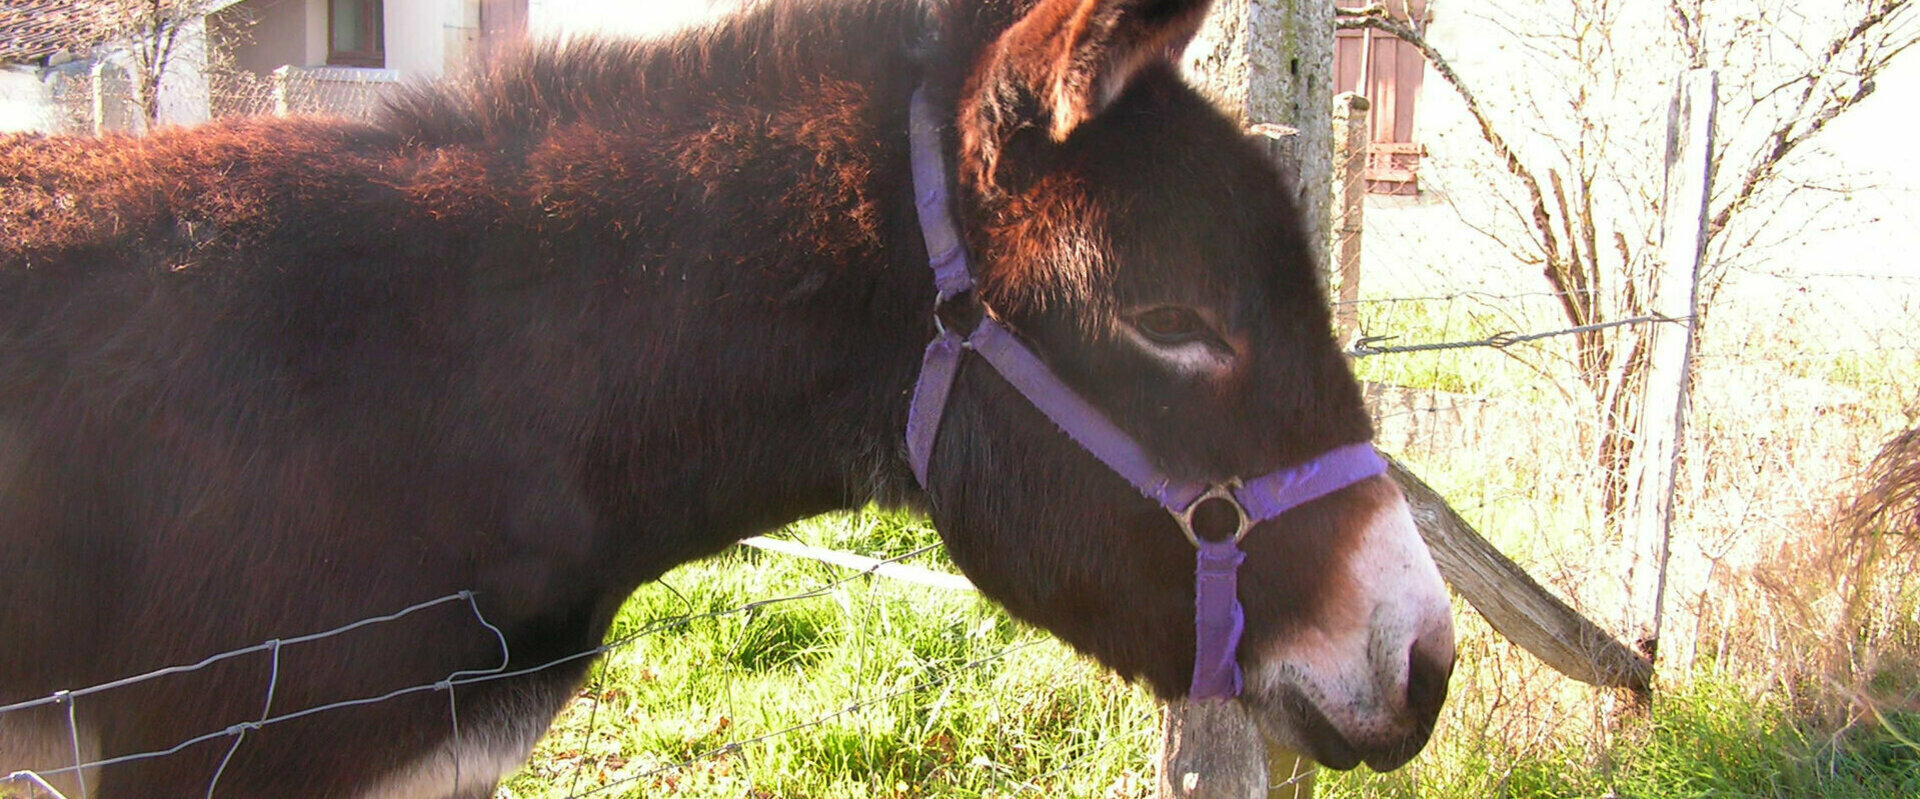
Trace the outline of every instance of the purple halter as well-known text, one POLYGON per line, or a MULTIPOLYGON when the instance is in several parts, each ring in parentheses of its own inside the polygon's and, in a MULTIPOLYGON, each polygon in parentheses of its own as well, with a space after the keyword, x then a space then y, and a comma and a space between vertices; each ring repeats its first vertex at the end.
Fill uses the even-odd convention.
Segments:
MULTIPOLYGON (((1256 525, 1303 504, 1385 471, 1385 464, 1369 443, 1340 446, 1298 465, 1247 480, 1214 485, 1162 474, 1144 448, 1054 375, 1031 349, 989 315, 984 315, 971 333, 964 335, 943 327, 927 348, 912 399, 906 436, 912 468, 920 484, 927 487, 929 463, 962 356, 969 350, 979 355, 1075 442, 1170 513, 1197 550, 1195 619, 1196 655, 1189 695, 1191 699, 1236 698, 1242 689, 1242 676, 1235 655, 1244 626, 1244 614, 1237 596, 1237 569, 1245 557, 1236 544, 1256 525), (1238 515, 1238 527, 1231 535, 1212 541, 1194 532, 1193 513, 1207 501, 1225 501, 1238 515)), ((953 217, 947 187, 947 171, 934 110, 921 90, 912 97, 910 128, 912 170, 918 217, 937 288, 936 310, 973 287, 967 253, 953 217)))

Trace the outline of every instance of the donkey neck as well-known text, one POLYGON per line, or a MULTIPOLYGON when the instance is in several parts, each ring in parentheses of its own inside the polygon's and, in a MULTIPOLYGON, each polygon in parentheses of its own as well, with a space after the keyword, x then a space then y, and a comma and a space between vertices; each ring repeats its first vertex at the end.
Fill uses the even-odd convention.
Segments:
POLYGON ((772 84, 663 87, 633 101, 632 117, 552 123, 524 145, 516 168, 526 205, 513 212, 510 228, 532 229, 539 248, 483 259, 481 270, 537 271, 596 297, 595 331, 579 331, 597 346, 588 369, 603 374, 592 428, 577 434, 600 516, 647 539, 640 577, 796 518, 875 499, 894 505, 918 494, 900 451, 909 393, 923 345, 932 332, 930 285, 912 205, 907 139, 908 99, 921 77, 908 39, 897 36, 857 74, 792 75, 772 84))

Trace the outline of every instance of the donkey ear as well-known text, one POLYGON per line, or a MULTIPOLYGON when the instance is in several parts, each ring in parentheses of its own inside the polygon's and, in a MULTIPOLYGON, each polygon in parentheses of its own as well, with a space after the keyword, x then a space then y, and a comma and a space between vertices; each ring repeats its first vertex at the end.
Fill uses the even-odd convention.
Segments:
POLYGON ((1026 108, 1001 108, 988 114, 1002 122, 1037 123, 1056 141, 1064 140, 1077 126, 1099 114, 1124 91, 1132 77, 1144 67, 1182 50, 1202 24, 1212 0, 1039 0, 989 47, 975 68, 973 89, 979 102, 1002 104, 1012 101, 1026 108), (1039 119, 1006 119, 1021 112, 1037 113, 1039 119))

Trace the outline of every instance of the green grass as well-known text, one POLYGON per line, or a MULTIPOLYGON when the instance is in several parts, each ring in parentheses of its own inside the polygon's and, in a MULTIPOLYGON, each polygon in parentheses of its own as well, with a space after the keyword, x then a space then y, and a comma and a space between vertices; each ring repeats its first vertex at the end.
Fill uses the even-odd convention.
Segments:
MULTIPOLYGON (((622 612, 612 639, 650 630, 609 655, 521 773, 507 782, 500 796, 527 799, 602 789, 593 796, 784 797, 1151 797, 1158 725, 1153 700, 977 597, 867 577, 787 556, 737 549, 714 559, 685 566, 636 594, 622 612), (812 592, 819 595, 737 611, 751 602, 812 592), (668 625, 689 615, 717 614, 668 625)), ((1920 797, 1920 715, 1892 713, 1885 728, 1868 723, 1837 737, 1804 730, 1781 703, 1702 678, 1663 693, 1650 720, 1601 751, 1585 739, 1592 725, 1569 718, 1546 740, 1511 741, 1473 726, 1473 716, 1498 711, 1498 702, 1460 694, 1430 748, 1408 769, 1389 775, 1342 773, 1322 780, 1322 797, 1889 797, 1920 797)), ((923 522, 872 511, 811 520, 783 534, 808 543, 881 556, 909 552, 936 539, 923 522)), ((1463 641, 1461 681, 1493 682, 1481 671, 1502 649, 1463 641)), ((937 551, 912 559, 929 568, 951 569, 937 551)), ((1457 691, 1489 689, 1457 681, 1457 691)))
POLYGON ((1603 797, 1662 799, 1900 799, 1920 796, 1920 748, 1914 745, 1920 714, 1890 713, 1886 726, 1865 725, 1841 734, 1817 733, 1795 723, 1786 708, 1772 698, 1751 696, 1705 677, 1674 688, 1657 700, 1651 719, 1639 721, 1598 757, 1571 743, 1524 751, 1493 741, 1441 740, 1409 771, 1392 775, 1345 774, 1323 781, 1324 797, 1509 797, 1532 799, 1603 797))
MULTIPOLYGON (((920 796, 1147 796, 1156 708, 1148 697, 974 595, 934 590, 880 578, 848 577, 850 572, 782 555, 737 549, 711 560, 685 566, 637 593, 619 615, 611 640, 654 629, 604 658, 583 692, 536 751, 528 768, 505 784, 502 797, 551 797, 608 785, 598 796, 861 797, 920 796), (728 613, 752 602, 812 592, 832 584, 815 596, 728 613), (663 621, 709 613, 720 614, 658 629, 663 621)), ((808 543, 883 557, 908 552, 937 540, 924 523, 894 514, 872 512, 813 519, 784 534, 808 543)), ((920 566, 951 569, 937 552, 911 559, 920 566)))

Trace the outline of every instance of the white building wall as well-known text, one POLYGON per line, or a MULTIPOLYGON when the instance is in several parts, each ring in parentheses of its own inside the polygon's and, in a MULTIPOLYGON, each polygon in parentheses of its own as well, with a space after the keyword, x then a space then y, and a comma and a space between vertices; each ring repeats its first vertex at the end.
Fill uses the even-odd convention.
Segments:
POLYGON ((207 54, 207 29, 204 18, 199 18, 181 27, 174 51, 167 62, 160 84, 156 115, 161 124, 190 125, 208 121, 210 105, 209 84, 206 76, 207 54))
POLYGON ((328 0, 306 0, 305 57, 302 65, 319 65, 325 63, 329 53, 328 30, 328 0))
POLYGON ((261 75, 271 73, 274 69, 287 64, 305 65, 309 63, 308 31, 312 28, 309 18, 309 0, 254 0, 216 16, 225 18, 224 24, 231 28, 245 25, 243 45, 235 49, 234 66, 261 75))
POLYGON ((447 67, 446 37, 444 28, 452 21, 444 18, 442 0, 389 0, 384 5, 385 47, 386 68, 396 70, 409 78, 438 76, 443 73, 447 67))
POLYGON ((45 84, 38 69, 24 66, 10 66, 0 69, 0 132, 46 132, 54 129, 53 111, 45 84))

